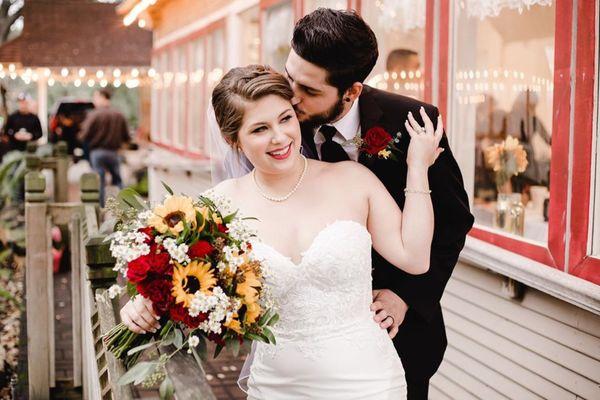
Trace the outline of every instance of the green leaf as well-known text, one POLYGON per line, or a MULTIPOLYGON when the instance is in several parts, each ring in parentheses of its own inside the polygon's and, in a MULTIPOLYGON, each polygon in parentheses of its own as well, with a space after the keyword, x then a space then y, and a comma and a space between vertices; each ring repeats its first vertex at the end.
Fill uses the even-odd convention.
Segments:
POLYGON ((161 400, 170 400, 174 398, 175 389, 172 381, 167 375, 164 380, 162 382, 159 388, 159 395, 161 400))
POLYGON ((157 362, 140 362, 127 371, 118 381, 118 385, 126 385, 132 383, 136 385, 142 382, 149 375, 153 373, 155 369, 158 364, 157 362))
POLYGON ((280 318, 278 314, 275 314, 267 323, 266 325, 268 326, 272 326, 278 322, 280 318))
POLYGON ((197 348, 192 348, 192 353, 194 357, 195 360, 200 368, 203 368, 202 361, 203 357, 200 355, 196 349, 197 348))
POLYGON ((133 348, 128 351, 127 354, 129 356, 139 352, 156 345, 159 344, 156 342, 150 342, 133 348))
POLYGON ((137 287, 134 283, 130 282, 127 282, 127 288, 126 288, 128 296, 131 298, 135 297, 138 293, 137 291, 137 287))
POLYGON ((181 330, 176 328, 175 330, 174 328, 175 335, 174 340, 173 344, 174 342, 175 347, 179 349, 180 348, 183 346, 183 335, 181 331, 181 330))
POLYGON ((117 200, 128 205, 129 206, 139 211, 143 211, 147 209, 147 207, 144 201, 140 195, 136 191, 131 188, 125 188, 120 191, 117 196, 117 200))
POLYGON ((223 350, 224 346, 220 345, 217 345, 215 349, 215 351, 213 357, 214 358, 218 357, 218 356, 221 352, 223 350))
POLYGON ((161 181, 161 183, 165 189, 170 195, 174 195, 174 193, 172 189, 163 181, 161 181))
POLYGON ((263 335, 267 338, 269 343, 274 344, 276 344, 275 336, 273 334, 268 328, 264 328, 263 331, 263 335))
POLYGON ((233 357, 238 357, 240 349, 240 345, 239 341, 236 336, 235 338, 231 338, 226 341, 226 347, 228 347, 232 353, 233 357))
POLYGON ((260 326, 264 326, 273 316, 274 312, 273 309, 270 309, 266 311, 266 312, 259 320, 259 324, 260 326))
POLYGON ((262 341, 260 342, 268 343, 268 341, 266 339, 259 335, 253 333, 249 333, 249 332, 245 334, 245 338, 246 338, 252 341, 262 341))

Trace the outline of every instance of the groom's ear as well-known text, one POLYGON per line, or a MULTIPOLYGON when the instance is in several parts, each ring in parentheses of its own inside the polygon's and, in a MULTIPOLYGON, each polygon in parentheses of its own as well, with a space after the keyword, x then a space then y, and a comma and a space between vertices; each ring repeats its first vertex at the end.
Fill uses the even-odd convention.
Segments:
POLYGON ((359 82, 355 82, 352 86, 345 91, 343 98, 345 102, 352 102, 358 98, 362 92, 363 86, 363 84, 359 82))

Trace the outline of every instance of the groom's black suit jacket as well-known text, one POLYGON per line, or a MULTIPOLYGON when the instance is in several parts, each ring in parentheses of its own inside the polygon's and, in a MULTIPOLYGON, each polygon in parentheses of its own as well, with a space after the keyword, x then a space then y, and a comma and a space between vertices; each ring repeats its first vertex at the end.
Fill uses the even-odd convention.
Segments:
MULTIPOLYGON (((447 343, 444 323, 440 303, 441 297, 465 242, 466 235, 475 221, 469 209, 469 202, 458 165, 451 152, 445 133, 439 145, 445 149, 428 173, 435 219, 435 224, 429 272, 421 275, 410 275, 390 264, 373 250, 373 289, 390 289, 403 299, 409 306, 406 316, 393 342, 402 360, 408 380, 428 380, 437 370, 443 358, 447 343)), ((382 182, 396 201, 400 208, 404 209, 407 168, 406 156, 410 138, 404 126, 409 110, 422 125, 419 109, 422 105, 435 125, 439 113, 436 107, 413 99, 364 86, 359 102, 361 133, 363 137, 369 129, 376 126, 382 127, 393 136, 400 130, 402 134, 398 148, 401 152, 397 162, 390 159, 368 158, 362 153, 358 160, 370 169, 382 182)), ((317 153, 312 131, 302 131, 305 154, 316 158, 317 153)))

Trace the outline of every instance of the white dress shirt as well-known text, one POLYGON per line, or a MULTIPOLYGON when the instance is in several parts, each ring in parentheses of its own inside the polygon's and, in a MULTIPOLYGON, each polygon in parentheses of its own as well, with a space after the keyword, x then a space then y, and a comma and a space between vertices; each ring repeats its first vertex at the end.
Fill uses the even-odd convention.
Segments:
MULTIPOLYGON (((328 124, 336 128, 337 132, 333 138, 333 141, 339 143, 346 152, 351 160, 357 161, 359 156, 359 151, 353 139, 358 135, 359 137, 361 133, 360 126, 360 117, 358 104, 359 100, 357 99, 353 104, 347 114, 342 118, 334 123, 328 124)), ((321 145, 325 142, 325 138, 321 132, 319 131, 320 127, 318 127, 315 135, 314 140, 319 158, 321 160, 321 145)))

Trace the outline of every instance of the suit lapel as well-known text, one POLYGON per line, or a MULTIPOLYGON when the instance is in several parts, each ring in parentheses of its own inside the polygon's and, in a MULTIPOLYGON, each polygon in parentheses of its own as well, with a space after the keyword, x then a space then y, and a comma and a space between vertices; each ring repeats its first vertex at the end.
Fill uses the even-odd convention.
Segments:
MULTIPOLYGON (((361 137, 364 137, 367 131, 377 125, 383 117, 383 112, 375 100, 372 94, 370 86, 363 85, 363 90, 359 98, 359 108, 361 132, 361 137)), ((367 157, 364 152, 360 152, 358 162, 369 167, 373 160, 367 157)))

